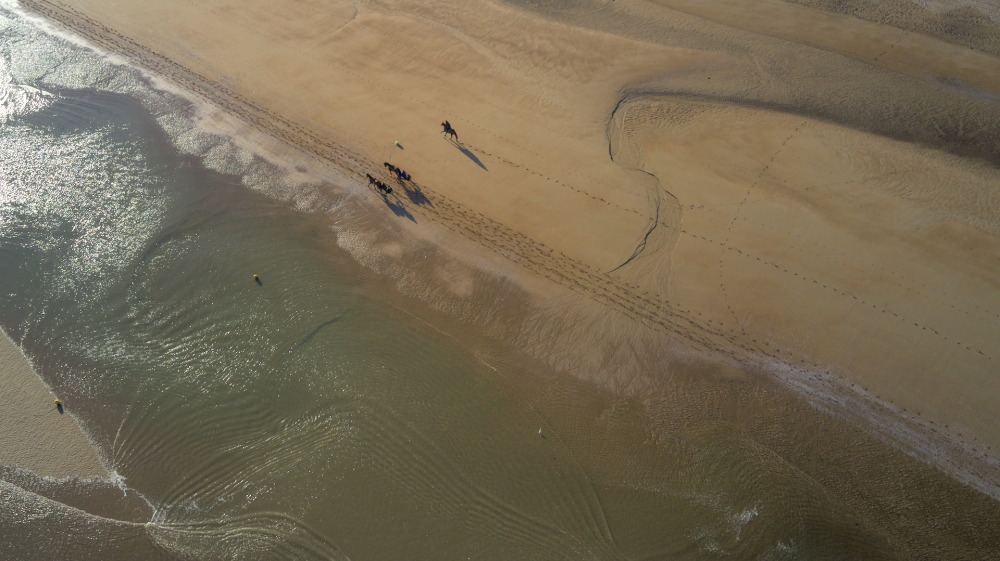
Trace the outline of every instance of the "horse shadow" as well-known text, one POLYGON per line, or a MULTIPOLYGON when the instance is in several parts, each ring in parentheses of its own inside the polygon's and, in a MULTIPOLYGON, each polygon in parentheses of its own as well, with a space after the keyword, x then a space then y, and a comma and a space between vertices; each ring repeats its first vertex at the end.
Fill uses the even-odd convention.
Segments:
POLYGON ((476 155, 465 147, 460 141, 450 138, 445 138, 462 152, 466 156, 485 171, 489 170, 476 155))
POLYGON ((398 180, 399 183, 410 202, 416 205, 427 205, 433 207, 434 205, 426 195, 422 191, 419 185, 412 181, 406 182, 398 180))
POLYGON ((406 208, 398 197, 395 197, 395 200, 391 200, 388 195, 382 194, 380 193, 381 198, 386 205, 396 216, 408 219, 415 223, 417 222, 415 218, 406 208))

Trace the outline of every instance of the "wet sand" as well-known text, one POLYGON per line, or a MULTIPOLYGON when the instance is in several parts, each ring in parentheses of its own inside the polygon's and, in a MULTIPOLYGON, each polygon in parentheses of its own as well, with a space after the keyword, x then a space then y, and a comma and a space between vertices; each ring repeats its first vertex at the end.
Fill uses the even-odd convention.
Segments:
MULTIPOLYGON (((15 466, 32 471, 37 475, 61 478, 70 477, 107 477, 108 473, 102 466, 94 449, 67 408, 60 414, 54 403, 55 398, 34 372, 16 345, 4 334, 0 333, 0 382, 4 389, 0 396, 0 466, 15 466)), ((67 401, 63 407, 71 407, 71 402, 67 401)))
MULTIPOLYGON (((118 3, 107 0, 25 0, 22 5, 55 20, 99 47, 121 54, 217 108, 203 118, 307 174, 321 177, 331 168, 353 179, 373 210, 385 213, 395 229, 378 239, 341 241, 350 250, 405 256, 401 236, 431 241, 473 266, 472 273, 445 260, 426 267, 459 301, 493 285, 473 271, 482 269, 516 283, 529 311, 551 319, 526 325, 514 317, 480 321, 566 372, 647 403, 652 417, 671 425, 684 405, 668 397, 701 384, 666 376, 678 363, 703 364, 708 381, 762 372, 842 423, 865 427, 865 436, 830 430, 831 442, 888 442, 992 498, 1000 496, 999 366, 1000 304, 1000 57, 990 51, 1000 28, 985 16, 957 43, 956 28, 934 36, 927 10, 907 4, 913 25, 888 24, 776 0, 752 9, 731 1, 550 3, 533 11, 508 3, 389 2, 280 2, 118 3), (409 171, 415 178, 386 199, 364 191, 366 172, 386 180, 385 159, 409 171), (459 133, 456 141, 442 137, 439 123, 447 118, 459 133)), ((895 489, 883 476, 870 478, 895 507, 863 509, 873 520, 899 513, 903 503, 923 496, 952 497, 948 517, 976 500, 934 480, 934 493, 895 489)), ((796 464, 858 505, 870 491, 864 474, 841 477, 803 454, 796 464)), ((782 419, 762 389, 744 404, 719 403, 780 425, 808 415, 797 405, 782 419)), ((903 456, 876 456, 882 467, 892 464, 915 482, 935 479, 903 456)), ((301 208, 324 210, 321 197, 290 195, 301 208)), ((761 425, 759 438, 781 448, 771 431, 761 425)), ((419 292, 411 278, 400 289, 419 292)), ((970 509, 989 512, 989 500, 970 509)))

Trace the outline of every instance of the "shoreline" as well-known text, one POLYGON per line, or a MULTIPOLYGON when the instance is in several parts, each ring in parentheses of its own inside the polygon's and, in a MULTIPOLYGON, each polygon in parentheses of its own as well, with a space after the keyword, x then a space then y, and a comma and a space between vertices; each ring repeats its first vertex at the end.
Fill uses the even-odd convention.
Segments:
MULTIPOLYGON (((825 376, 843 369, 802 358, 802 349, 789 348, 770 350, 741 338, 720 324, 693 319, 702 313, 697 307, 682 307, 654 293, 663 274, 655 270, 652 286, 639 286, 636 275, 613 276, 604 272, 624 263, 608 260, 624 248, 606 248, 583 259, 512 226, 500 217, 484 213, 481 200, 459 200, 455 194, 439 190, 444 184, 435 183, 433 189, 422 183, 415 183, 423 196, 433 201, 432 205, 413 205, 411 209, 421 220, 427 219, 453 234, 471 241, 472 260, 499 256, 514 265, 507 272, 528 281, 533 288, 545 288, 524 278, 522 271, 589 299, 597 305, 614 309, 645 327, 668 334, 669 339, 693 345, 696 352, 719 353, 751 370, 768 370, 767 364, 776 361, 787 370, 801 372, 797 381, 786 382, 787 387, 807 386, 813 369, 825 376)), ((113 29, 62 2, 30 1, 22 3, 68 28, 99 47, 122 56, 226 112, 260 137, 250 142, 265 151, 281 152, 280 144, 287 144, 326 163, 347 177, 362 181, 365 170, 379 168, 372 156, 365 156, 363 138, 356 152, 341 136, 323 137, 332 131, 307 129, 295 121, 242 95, 240 89, 231 87, 117 33, 113 29), (276 139, 276 143, 268 147, 269 139, 276 139)), ((636 215, 629 222, 641 221, 641 210, 634 209, 635 200, 616 201, 604 198, 614 193, 595 194, 558 179, 584 199, 601 202, 620 216, 636 215)), ((842 375, 829 378, 843 382, 843 388, 820 398, 832 404, 851 394, 871 396, 871 392, 855 387, 855 381, 842 375)), ((465 144, 468 151, 515 168, 524 167, 472 144, 465 144)), ((1000 496, 1000 480, 975 486, 994 497, 1000 496)), ((671 226, 676 221, 669 208, 654 219, 659 225, 671 226)), ((875 409, 900 409, 876 396, 875 409)), ((926 435, 943 444, 948 441, 943 430, 926 435)), ((685 229, 678 235, 713 241, 685 229)), ((597 229, 603 234, 622 220, 614 217, 612 223, 597 229)), ((910 418, 903 423, 926 428, 926 424, 910 418)), ((724 251, 743 253, 743 248, 724 245, 724 251)), ((996 462, 996 457, 985 457, 987 466, 996 462)), ((829 382, 813 386, 812 394, 816 387, 830 388, 829 382)), ((408 226, 420 236, 421 227, 408 226)), ((610 127, 615 126, 616 115, 612 114, 610 127)))
MULTIPOLYGON (((742 242, 767 230, 735 229, 773 223, 775 209, 757 215, 724 214, 723 206, 764 207, 781 185, 781 180, 768 186, 772 191, 755 199, 753 189, 773 174, 783 181, 800 180, 803 172, 792 164, 781 164, 782 150, 785 158, 815 156, 835 142, 874 147, 895 155, 909 149, 829 125, 795 119, 793 123, 782 114, 744 109, 699 108, 671 121, 681 104, 640 112, 670 123, 669 134, 628 121, 628 111, 653 98, 632 98, 618 117, 612 114, 606 131, 567 119, 570 130, 581 135, 565 152, 552 134, 541 135, 539 127, 559 121, 553 118, 530 130, 542 136, 541 142, 509 134, 526 121, 519 113, 507 125, 501 116, 492 116, 488 126, 464 137, 457 154, 454 147, 431 148, 435 133, 418 131, 409 119, 398 128, 404 150, 389 149, 400 165, 412 170, 419 191, 430 204, 404 201, 412 219, 386 223, 394 225, 383 236, 342 242, 366 266, 396 279, 401 292, 437 301, 439 309, 448 310, 441 294, 429 295, 435 289, 460 302, 464 295, 495 284, 530 302, 549 317, 533 318, 527 328, 516 311, 489 328, 501 340, 531 343, 529 354, 545 353, 547 344, 560 341, 558 353, 547 362, 589 382, 652 403, 663 399, 664 389, 674 382, 657 379, 649 368, 669 369, 687 358, 663 359, 681 347, 699 355, 722 357, 712 367, 763 375, 807 398, 817 414, 848 420, 867 434, 964 480, 957 478, 995 500, 1000 496, 994 435, 980 427, 962 429, 981 442, 964 442, 947 429, 948 402, 919 419, 906 411, 937 399, 928 387, 893 386, 901 381, 877 371, 888 360, 901 373, 913 343, 872 358, 879 347, 866 341, 856 341, 861 350, 844 360, 835 356, 839 344, 859 339, 831 322, 836 318, 852 318, 864 326, 862 336, 891 335, 894 342, 906 341, 907 320, 920 327, 948 325, 949 333, 978 338, 965 343, 972 358, 958 357, 977 375, 989 375, 993 357, 978 359, 997 323, 959 300, 925 313, 926 298, 912 304, 892 297, 891 291, 906 280, 863 286, 881 255, 854 239, 840 239, 853 253, 846 259, 857 270, 850 279, 798 255, 770 252, 764 245, 804 237, 816 244, 826 232, 761 237, 761 246, 742 242), (786 291, 798 304, 819 299, 823 305, 809 305, 821 320, 809 325, 815 329, 829 320, 834 343, 797 339, 793 306, 761 311, 757 302, 776 303, 773 294, 740 293, 762 281, 786 291), (735 168, 713 175, 699 168, 684 146, 700 146, 709 154, 714 134, 698 132, 723 123, 748 123, 729 151, 719 151, 735 168), (600 366, 604 330, 631 332, 625 340, 642 349, 623 373, 604 372, 600 366), (419 242, 442 246, 426 269, 401 279, 399 261, 406 260, 393 237, 413 235, 419 242), (583 161, 601 151, 596 141, 615 137, 611 166, 583 161), (482 146, 513 138, 511 153, 495 154, 482 146), (708 293, 700 279, 731 276, 708 293), (966 316, 974 315, 973 326, 957 327, 950 324, 966 316), (539 185, 560 185, 559 193, 539 190, 539 185), (427 280, 445 281, 446 287, 425 287, 427 280), (565 231, 547 223, 566 219, 565 231), (726 112, 726 120, 702 116, 726 112), (552 146, 552 153, 538 151, 538 145, 552 146), (632 190, 615 188, 627 179, 632 190), (485 271, 501 278, 476 278, 485 271), (840 302, 860 298, 867 305, 840 302), (715 188, 700 189, 709 178, 715 188), (484 182, 486 193, 471 187, 484 182), (629 378, 645 370, 645 379, 629 378)), ((54 9, 60 5, 69 11, 46 15, 98 46, 121 55, 191 92, 244 124, 228 123, 238 136, 241 127, 278 140, 256 138, 248 143, 273 154, 304 152, 363 185, 365 171, 379 168, 380 135, 358 133, 365 118, 349 118, 341 130, 333 130, 330 119, 305 126, 302 114, 286 116, 290 102, 243 97, 253 87, 226 82, 230 78, 178 62, 59 2, 21 2, 54 9)), ((926 215, 890 206, 896 222, 908 226, 926 220, 926 215)), ((988 255, 996 246, 996 234, 976 237, 960 227, 959 234, 982 242, 988 255)), ((915 360, 946 348, 929 335, 915 360)), ((613 79, 630 83, 644 80, 650 66, 613 79)), ((950 284, 950 277, 935 277, 929 271, 914 271, 914 279, 950 284)), ((827 211, 837 206, 824 198, 808 202, 827 211)), ((142 17, 124 15, 117 23, 140 25, 142 17)), ((388 130, 391 116, 376 119, 375 129, 388 130)), ((463 320, 488 321, 468 311, 458 313, 463 320)), ((357 79, 359 70, 341 68, 344 79, 357 79)), ((604 96, 587 107, 608 105, 614 96, 604 96)), ((824 162, 819 173, 835 169, 838 162, 824 162)), ((984 386, 969 387, 970 394, 982 392, 984 386)), ((906 158, 927 158, 927 151, 906 158)))
POLYGON ((5 389, 0 396, 0 424, 4 428, 0 442, 0 465, 21 467, 43 477, 87 479, 91 478, 108 479, 110 475, 100 462, 96 450, 76 421, 69 408, 72 403, 66 402, 64 411, 60 414, 53 403, 55 397, 33 370, 28 360, 13 341, 0 330, 0 381, 5 389))

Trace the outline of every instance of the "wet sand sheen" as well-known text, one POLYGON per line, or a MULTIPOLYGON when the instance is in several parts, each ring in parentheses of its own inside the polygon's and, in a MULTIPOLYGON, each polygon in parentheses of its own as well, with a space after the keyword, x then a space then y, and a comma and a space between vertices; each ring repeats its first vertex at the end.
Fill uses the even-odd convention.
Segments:
MULTIPOLYGON (((995 362, 988 345, 997 335, 996 272, 978 258, 997 254, 995 166, 981 162, 996 157, 988 132, 998 118, 994 105, 866 70, 805 50, 802 60, 892 84, 901 95, 946 101, 945 110, 923 116, 912 105, 904 107, 905 126, 884 117, 866 128, 848 120, 846 129, 828 124, 865 95, 837 105, 834 92, 816 102, 805 99, 830 82, 761 85, 731 45, 746 37, 668 12, 656 12, 669 27, 706 34, 687 48, 557 25, 503 6, 462 7, 378 2, 361 9, 342 2, 322 22, 274 21, 265 5, 242 6, 234 21, 224 2, 191 7, 26 1, 105 48, 123 53, 217 104, 267 135, 279 137, 360 179, 388 157, 413 173, 427 201, 401 200, 405 234, 516 263, 490 265, 532 288, 523 299, 549 307, 554 318, 525 329, 517 316, 492 329, 503 338, 526 340, 529 349, 570 372, 644 403, 653 426, 668 434, 721 417, 782 455, 875 522, 897 513, 903 502, 917 500, 921 511, 970 522, 947 538, 910 527, 911 521, 886 523, 896 545, 910 552, 962 546, 974 540, 977 516, 988 520, 992 503, 934 478, 934 472, 790 400, 771 403, 774 387, 723 368, 704 365, 704 379, 669 376, 684 360, 661 359, 677 346, 724 355, 730 363, 764 371, 769 363, 788 375, 788 384, 814 392, 838 395, 837 378, 809 377, 829 371, 900 407, 881 412, 906 417, 913 410, 931 419, 914 425, 944 434, 925 454, 931 460, 958 431, 970 436, 980 465, 958 463, 954 472, 973 472, 981 489, 995 489, 995 456, 982 447, 997 448, 995 362), (885 164, 897 157, 924 164, 943 180, 956 177, 964 194, 919 181, 914 191, 903 170, 885 164), (408 56, 380 48, 385 27, 407 29, 408 56), (863 473, 889 466, 927 488, 892 489, 892 481, 863 473), (513 44, 487 29, 498 21, 523 30, 530 47, 513 44), (458 146, 436 139, 436 121, 449 116, 462 137, 458 146), (926 142, 972 159, 892 143, 870 133, 926 142), (914 117, 932 121, 951 110, 954 118, 938 141, 914 117), (846 448, 860 454, 829 466, 820 459, 846 448), (609 351, 626 332, 642 351, 609 351), (249 47, 263 35, 274 41, 266 59, 249 47), (732 379, 739 381, 748 396, 720 391, 732 379), (889 507, 865 502, 870 493, 887 493, 889 507), (827 440, 804 448, 794 445, 817 433, 827 440), (867 240, 899 236, 896 248, 867 240), (954 393, 938 390, 945 377, 958 387, 954 393), (750 83, 764 92, 732 94, 750 83), (786 433, 791 419, 812 421, 786 433), (177 36, 186 37, 188 52, 176 49, 177 36), (838 474, 848 464, 861 473, 838 474), (844 184, 859 198, 844 196, 844 184), (453 233, 474 243, 454 242, 453 233)), ((403 290, 418 291, 427 279, 447 280, 453 297, 478 292, 493 281, 467 274, 442 254, 439 264, 414 273, 403 290)), ((753 60, 772 52, 791 57, 798 52, 759 38, 753 60)), ((306 157, 256 135, 261 148, 306 161, 306 157)), ((637 4, 620 12, 597 11, 625 20, 651 8, 637 4)), ((388 235, 374 248, 406 255, 388 235)), ((568 10, 569 15, 598 28, 597 18, 568 10)), ((779 68, 766 68, 763 77, 780 83, 779 68)))
POLYGON ((107 477, 108 473, 101 464, 95 450, 70 413, 57 411, 52 394, 32 370, 30 365, 19 349, 6 335, 0 332, 0 384, 5 390, 0 395, 0 425, 3 429, 0 433, 0 464, 24 468, 42 476, 61 477, 107 477))

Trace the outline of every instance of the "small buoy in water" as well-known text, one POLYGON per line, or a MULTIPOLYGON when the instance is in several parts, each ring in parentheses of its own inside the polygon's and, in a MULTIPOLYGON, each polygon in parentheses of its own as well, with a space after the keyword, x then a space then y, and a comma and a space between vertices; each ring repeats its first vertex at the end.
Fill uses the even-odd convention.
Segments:
POLYGON ((253 276, 254 280, 259 280, 259 276, 256 274, 254 275, 253 276))

